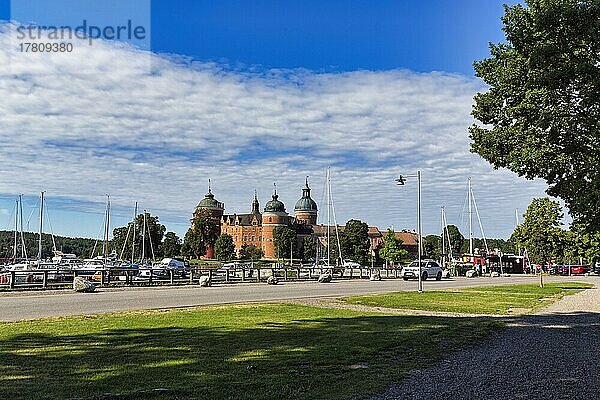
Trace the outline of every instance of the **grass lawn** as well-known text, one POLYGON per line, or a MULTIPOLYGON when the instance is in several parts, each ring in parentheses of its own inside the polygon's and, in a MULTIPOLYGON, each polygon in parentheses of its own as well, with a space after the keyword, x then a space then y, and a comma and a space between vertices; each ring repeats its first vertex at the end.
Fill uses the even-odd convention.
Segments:
POLYGON ((443 354, 481 340, 504 325, 500 322, 484 319, 386 315, 285 304, 223 306, 58 318, 0 324, 0 399, 349 399, 378 391, 397 381, 409 370, 423 367, 439 359, 443 354))
POLYGON ((391 308, 421 310, 479 314, 492 314, 505 315, 510 314, 510 309, 527 309, 533 312, 566 295, 574 294, 584 289, 593 287, 593 285, 582 283, 566 282, 568 283, 545 283, 542 289, 537 284, 523 285, 504 285, 446 290, 427 291, 423 293, 413 292, 399 292, 376 295, 351 296, 343 299, 349 303, 391 308))

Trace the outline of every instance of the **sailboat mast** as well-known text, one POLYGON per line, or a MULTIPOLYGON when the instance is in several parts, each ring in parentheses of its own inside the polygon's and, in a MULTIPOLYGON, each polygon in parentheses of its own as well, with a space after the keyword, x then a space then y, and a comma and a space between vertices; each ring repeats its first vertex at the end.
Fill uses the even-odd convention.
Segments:
POLYGON ((471 177, 469 177, 468 180, 468 197, 469 229, 469 254, 473 256, 473 252, 472 221, 472 194, 471 181, 471 177))
POLYGON ((138 203, 136 200, 135 204, 133 220, 133 227, 132 246, 132 250, 131 261, 132 265, 134 263, 135 251, 136 231, 136 221, 138 210, 138 203))
POLYGON ((107 194, 107 202, 105 220, 105 227, 104 248, 104 261, 105 265, 107 264, 108 250, 109 229, 110 223, 110 195, 107 194))
POLYGON ((485 234, 480 216, 477 205, 474 195, 472 195, 473 204, 475 209, 475 211, 480 229, 482 236, 486 253, 489 254, 489 250, 486 237, 485 234))
POLYGON ((15 207, 15 224, 14 241, 13 262, 16 262, 18 243, 18 224, 19 208, 19 204, 17 199, 15 207))
POLYGON ((330 235, 331 217, 330 213, 331 209, 331 199, 330 176, 330 169, 328 166, 327 173, 327 228, 327 264, 329 267, 330 263, 330 235))
POLYGON ((445 261, 446 257, 445 252, 445 237, 444 232, 445 234, 444 215, 444 206, 442 206, 441 209, 441 221, 440 219, 441 225, 441 230, 442 250, 441 256, 442 262, 442 266, 445 266, 445 261))
POLYGON ((44 191, 41 192, 40 203, 40 216, 39 227, 38 248, 38 253, 37 260, 41 262, 42 254, 42 239, 43 223, 43 219, 44 197, 44 191))
POLYGON ((143 210, 143 229, 142 236, 143 234, 142 243, 142 249, 141 264, 143 265, 145 258, 145 245, 146 225, 146 210, 143 210))
POLYGON ((21 244, 22 248, 21 253, 21 257, 25 259, 26 261, 28 258, 27 251, 24 238, 23 223, 23 209, 22 194, 20 194, 19 197, 19 207, 20 211, 19 215, 20 221, 20 228, 21 244))
MULTIPOLYGON (((518 209, 515 209, 515 231, 519 224, 518 209)), ((517 255, 521 256, 520 255, 521 251, 518 241, 517 242, 517 255)))

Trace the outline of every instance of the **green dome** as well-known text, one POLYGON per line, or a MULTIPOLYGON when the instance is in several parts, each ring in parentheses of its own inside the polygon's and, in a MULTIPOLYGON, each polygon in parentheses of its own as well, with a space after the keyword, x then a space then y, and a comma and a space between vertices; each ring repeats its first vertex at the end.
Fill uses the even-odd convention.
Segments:
POLYGON ((318 211, 316 202, 310 197, 310 189, 308 185, 308 180, 307 178, 305 188, 303 188, 303 193, 301 198, 297 202, 294 209, 296 211, 314 211, 314 212, 318 211))
POLYGON ((205 196, 199 203, 197 207, 200 208, 218 209, 222 209, 223 207, 222 203, 221 203, 214 198, 214 196, 210 190, 209 191, 205 196))
POLYGON ((280 201, 278 200, 278 196, 275 192, 272 197, 271 201, 267 202, 264 211, 267 212, 285 212, 285 208, 284 204, 280 201))
POLYGON ((309 197, 302 197, 296 202, 294 210, 297 211, 318 211, 316 202, 311 198, 309 197))

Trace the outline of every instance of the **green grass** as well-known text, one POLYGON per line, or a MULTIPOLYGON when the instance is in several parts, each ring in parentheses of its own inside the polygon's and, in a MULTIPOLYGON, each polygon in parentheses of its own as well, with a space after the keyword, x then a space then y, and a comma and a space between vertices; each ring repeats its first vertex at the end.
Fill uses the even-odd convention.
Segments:
POLYGON ((399 292, 375 295, 363 295, 344 298, 348 303, 390 308, 421 310, 475 314, 489 314, 506 315, 511 314, 511 310, 518 309, 526 309, 533 312, 566 295, 574 294, 584 289, 594 287, 590 284, 566 282, 568 283, 546 283, 542 289, 537 284, 525 285, 504 285, 459 289, 427 291, 423 293, 413 292, 399 292))
POLYGON ((345 399, 362 396, 380 390, 397 381, 409 370, 426 366, 440 359, 444 354, 480 340, 503 326, 501 322, 478 318, 458 318, 386 315, 285 304, 222 306, 161 311, 134 312, 80 317, 69 317, 0 324, 0 398, 11 399, 252 399, 345 399), (168 389, 164 392, 152 392, 159 388, 168 389))

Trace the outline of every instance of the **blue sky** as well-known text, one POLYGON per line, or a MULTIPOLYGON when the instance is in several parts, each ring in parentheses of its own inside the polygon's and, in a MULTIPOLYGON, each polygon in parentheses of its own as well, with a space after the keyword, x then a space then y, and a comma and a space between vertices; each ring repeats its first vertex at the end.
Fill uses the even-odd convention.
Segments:
MULTIPOLYGON (((37 192, 46 189, 55 233, 95 237, 100 228, 105 193, 113 195, 114 224, 125 224, 135 201, 159 216, 169 229, 183 235, 194 207, 203 196, 209 176, 213 179, 213 190, 230 212, 247 212, 255 187, 264 206, 275 180, 289 212, 300 194, 305 175, 310 175, 316 201, 321 199, 325 167, 332 165, 339 223, 357 217, 379 227, 414 228, 414 185, 400 192, 393 184, 394 175, 422 169, 424 178, 425 231, 435 233, 439 226, 439 206, 446 205, 449 223, 464 224, 464 197, 467 177, 472 175, 487 236, 509 236, 514 224, 514 209, 524 210, 532 197, 543 195, 544 183, 525 181, 506 171, 495 171, 467 149, 472 95, 486 87, 473 76, 472 61, 488 55, 488 43, 501 41, 502 1, 315 1, 181 1, 154 0, 150 6, 152 54, 103 41, 77 50, 66 58, 38 57, 35 62, 19 63, 15 49, 2 42, 14 73, 0 76, 0 96, 9 100, 0 105, 0 135, 9 145, 0 150, 5 171, 0 178, 0 229, 11 228, 10 214, 16 193, 25 193, 27 208, 35 208, 37 192), (152 59, 151 70, 143 71, 144 57, 152 59)), ((12 9, 35 20, 46 17, 50 24, 76 20, 82 16, 94 20, 90 0, 77 2, 79 8, 46 14, 29 2, 14 0, 12 9)), ((145 18, 142 8, 111 15, 107 19, 145 18)), ((0 19, 9 20, 9 6, 1 2, 0 19)))

